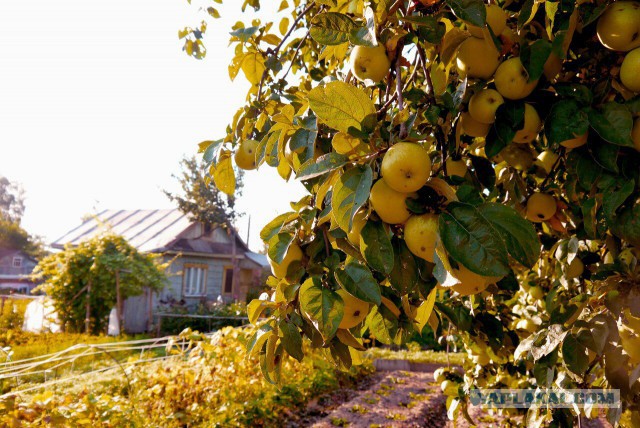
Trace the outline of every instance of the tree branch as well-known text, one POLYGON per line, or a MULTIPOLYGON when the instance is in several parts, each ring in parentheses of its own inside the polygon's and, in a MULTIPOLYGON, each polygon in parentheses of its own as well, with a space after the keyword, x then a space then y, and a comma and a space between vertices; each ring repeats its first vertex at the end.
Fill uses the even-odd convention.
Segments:
MULTIPOLYGON (((281 48, 285 42, 295 29, 297 25, 300 21, 311 9, 315 4, 315 2, 311 2, 296 18, 285 35, 283 37, 281 41, 272 52, 272 55, 276 57, 276 59, 281 48)), ((268 74, 268 68, 264 69, 260 82, 256 99, 259 103, 262 95, 262 89, 266 78, 268 74)))

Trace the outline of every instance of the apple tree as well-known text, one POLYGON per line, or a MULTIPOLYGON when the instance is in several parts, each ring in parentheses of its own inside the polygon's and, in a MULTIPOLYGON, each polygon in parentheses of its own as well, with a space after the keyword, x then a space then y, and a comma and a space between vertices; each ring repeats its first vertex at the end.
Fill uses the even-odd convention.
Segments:
MULTIPOLYGON (((248 345, 249 355, 258 356, 266 379, 277 383, 283 357, 303 359, 303 339, 324 350, 327 358, 343 369, 359 362, 365 336, 386 344, 399 344, 429 324, 439 337, 458 337, 468 354, 462 375, 447 369, 436 374, 446 395, 449 417, 468 417, 468 391, 477 388, 613 388, 621 390, 622 408, 608 410, 609 420, 638 427, 640 415, 640 152, 640 1, 515 0, 484 3, 480 0, 282 0, 276 21, 236 22, 230 33, 234 58, 228 69, 231 79, 245 79, 252 85, 222 139, 199 144, 209 177, 221 191, 234 192, 234 164, 243 169, 275 167, 283 180, 299 180, 309 192, 260 231, 272 266, 269 296, 249 304, 249 319, 259 327, 248 345)), ((587 409, 530 409, 526 415, 528 425, 572 426, 597 412, 587 409)), ((200 59, 205 55, 203 26, 180 31, 186 53, 200 59)), ((244 0, 242 8, 260 9, 260 0, 244 0)), ((219 0, 205 10, 217 18, 219 0)))

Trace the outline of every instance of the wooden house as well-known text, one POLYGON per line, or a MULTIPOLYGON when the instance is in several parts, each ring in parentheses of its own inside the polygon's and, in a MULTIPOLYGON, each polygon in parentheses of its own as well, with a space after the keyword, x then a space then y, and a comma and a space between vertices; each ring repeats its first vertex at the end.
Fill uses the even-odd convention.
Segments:
POLYGON ((221 228, 210 229, 201 223, 192 220, 177 209, 162 210, 106 210, 85 221, 79 226, 51 244, 53 248, 63 249, 66 244, 76 245, 107 230, 122 236, 139 251, 162 254, 164 261, 173 260, 169 273, 169 284, 160 293, 152 293, 147 290, 144 295, 129 298, 124 303, 124 326, 126 331, 132 333, 147 331, 152 324, 153 314, 161 304, 174 303, 193 308, 202 303, 221 301, 244 301, 249 293, 261 287, 260 279, 268 265, 266 256, 252 252, 235 231, 227 231, 221 228))
POLYGON ((37 263, 37 261, 25 253, 19 250, 0 248, 0 293, 14 293, 27 294, 37 285, 31 281, 30 276, 37 263))

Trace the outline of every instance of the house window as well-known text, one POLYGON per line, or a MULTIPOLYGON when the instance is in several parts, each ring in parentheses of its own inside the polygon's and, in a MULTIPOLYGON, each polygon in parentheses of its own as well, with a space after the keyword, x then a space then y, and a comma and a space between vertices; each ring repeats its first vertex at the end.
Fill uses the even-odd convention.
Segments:
POLYGON ((22 266, 23 258, 21 257, 14 257, 13 259, 12 266, 15 268, 21 268, 22 266))
POLYGON ((233 267, 225 267, 223 275, 223 294, 232 294, 233 290, 233 274, 234 272, 233 267))
POLYGON ((206 295, 206 290, 205 283, 206 285, 207 265, 185 265, 183 273, 183 295, 186 297, 197 297, 206 295))

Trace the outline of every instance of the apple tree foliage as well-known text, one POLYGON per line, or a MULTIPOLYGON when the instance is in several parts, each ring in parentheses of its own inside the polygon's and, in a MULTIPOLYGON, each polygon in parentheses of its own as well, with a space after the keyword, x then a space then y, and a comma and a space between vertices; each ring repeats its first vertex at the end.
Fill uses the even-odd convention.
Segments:
MULTIPOLYGON (((248 344, 249 355, 258 356, 265 378, 277 384, 283 357, 303 358, 303 339, 325 350, 327 358, 343 369, 359 362, 364 337, 387 344, 398 344, 429 324, 438 336, 459 338, 468 354, 463 377, 450 372, 446 378, 458 386, 446 401, 450 417, 468 417, 468 391, 474 388, 613 388, 621 390, 623 408, 608 410, 608 419, 630 424, 640 409, 640 329, 640 278, 637 263, 640 246, 640 157, 631 134, 635 117, 640 113, 640 97, 622 85, 617 75, 625 53, 606 49, 596 35, 596 24, 609 1, 521 0, 498 2, 507 17, 506 28, 497 35, 487 23, 488 9, 481 0, 283 0, 276 21, 237 22, 231 30, 230 45, 235 54, 228 68, 231 80, 245 79, 251 84, 244 106, 239 108, 223 139, 199 144, 208 174, 217 187, 231 195, 235 186, 233 153, 244 140, 260 141, 255 155, 258 168, 275 167, 283 180, 299 180, 310 192, 261 230, 271 261, 288 265, 286 276, 268 278, 269 297, 249 304, 249 318, 260 328, 248 344), (425 186, 405 202, 413 216, 430 211, 440 214, 434 264, 415 256, 405 245, 403 224, 383 224, 369 200, 372 185, 380 178, 380 166, 386 152, 397 142, 415 142, 430 152, 432 179, 444 180, 455 196, 448 197, 425 186), (472 95, 499 85, 492 79, 472 78, 459 71, 458 52, 474 25, 486 42, 494 44, 500 63, 518 56, 522 65, 519 79, 533 90, 519 99, 504 99, 483 136, 462 125, 472 95), (358 81, 348 63, 353 46, 384 46, 391 64, 382 82, 358 81), (340 288, 371 305, 365 320, 352 329, 339 328, 346 311, 340 288), (463 269, 492 280, 481 292, 464 296, 457 291, 452 273, 463 269), (538 191, 552 196, 556 205, 544 221, 531 221, 527 200, 538 191), (448 159, 464 161, 464 176, 447 174, 448 159), (349 238, 361 209, 367 218, 356 242, 349 238), (541 124, 527 125, 526 103, 534 107, 541 124), (530 127, 533 135, 525 144, 513 142, 518 131, 530 127), (286 252, 294 245, 302 249, 303 256, 290 261, 286 252)), ((577 416, 594 416, 588 409, 530 409, 526 415, 528 425, 574 426, 577 416)), ((181 30, 185 53, 199 59, 205 56, 203 26, 181 30)), ((260 0, 244 0, 242 8, 260 9, 260 0)), ((215 1, 206 10, 214 18, 219 15, 215 1)))

